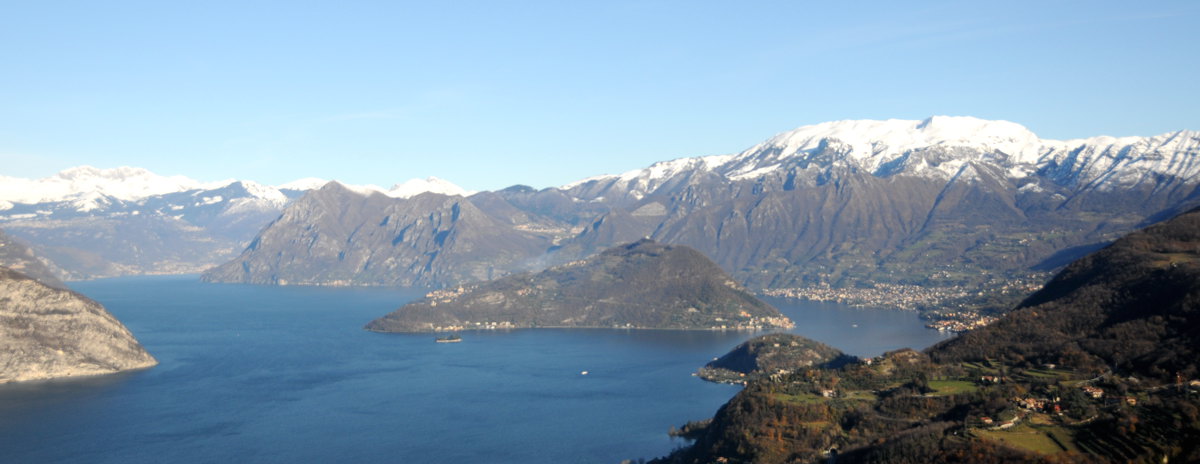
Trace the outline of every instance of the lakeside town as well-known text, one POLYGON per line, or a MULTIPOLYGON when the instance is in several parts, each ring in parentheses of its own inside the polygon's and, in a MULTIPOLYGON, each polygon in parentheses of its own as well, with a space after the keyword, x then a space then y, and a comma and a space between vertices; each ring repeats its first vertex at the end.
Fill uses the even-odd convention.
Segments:
POLYGON ((795 288, 764 289, 761 293, 766 296, 824 302, 834 302, 862 308, 887 308, 905 310, 916 310, 938 305, 940 303, 969 296, 970 292, 965 287, 933 287, 913 285, 878 283, 869 288, 853 287, 835 288, 825 282, 814 286, 795 288))
POLYGON ((931 329, 960 333, 986 326, 996 321, 1000 312, 1010 308, 1026 296, 1040 288, 1045 276, 1038 275, 1025 278, 998 279, 976 288, 958 285, 944 286, 931 286, 885 283, 876 283, 869 287, 855 287, 839 288, 823 283, 806 287, 765 289, 760 292, 763 296, 821 302, 834 302, 860 308, 895 309, 921 312, 922 317, 931 321, 925 325, 931 329), (1002 296, 991 301, 983 301, 983 296, 1002 296))

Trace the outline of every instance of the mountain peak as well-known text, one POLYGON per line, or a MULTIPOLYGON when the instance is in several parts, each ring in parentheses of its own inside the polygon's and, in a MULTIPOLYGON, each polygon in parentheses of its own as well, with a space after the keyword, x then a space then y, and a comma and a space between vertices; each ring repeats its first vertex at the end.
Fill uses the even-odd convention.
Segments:
POLYGON ((816 149, 824 142, 831 139, 840 141, 848 146, 850 158, 862 159, 899 154, 910 150, 935 146, 956 147, 988 148, 1001 151, 1016 158, 1020 162, 1035 162, 1042 142, 1034 133, 1021 125, 1007 121, 997 120, 987 120, 965 116, 933 116, 920 121, 892 119, 886 120, 849 120, 828 122, 801 127, 775 136, 762 145, 783 149, 784 154, 816 149))

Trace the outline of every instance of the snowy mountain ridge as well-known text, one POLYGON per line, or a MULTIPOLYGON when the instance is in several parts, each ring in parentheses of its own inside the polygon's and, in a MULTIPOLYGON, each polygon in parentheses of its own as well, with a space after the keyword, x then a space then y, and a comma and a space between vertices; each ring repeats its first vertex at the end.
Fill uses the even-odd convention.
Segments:
MULTIPOLYGON (((330 181, 317 178, 304 178, 277 186, 270 186, 251 181, 230 179, 212 182, 202 182, 183 176, 161 176, 143 168, 125 166, 105 169, 88 166, 80 166, 66 169, 49 177, 34 179, 0 176, 0 211, 10 210, 19 204, 30 205, 50 203, 69 203, 74 211, 87 212, 101 210, 118 202, 138 202, 153 197, 197 190, 196 195, 208 195, 204 192, 226 188, 240 184, 247 198, 281 207, 289 200, 282 190, 304 191, 319 188, 330 181)), ((346 185, 350 189, 365 194, 377 192, 396 198, 409 198, 425 192, 467 196, 472 193, 446 180, 431 177, 424 179, 412 179, 387 189, 372 185, 346 185)), ((219 197, 209 195, 197 200, 196 206, 220 201, 219 197)))
POLYGON ((1149 137, 1119 137, 1101 136, 1063 141, 1042 139, 1022 125, 1007 121, 958 116, 936 116, 921 120, 844 120, 805 126, 779 134, 738 154, 682 158, 615 175, 596 176, 561 186, 565 191, 593 182, 610 182, 630 191, 636 198, 652 192, 656 186, 683 172, 707 171, 734 181, 759 178, 790 164, 799 164, 805 169, 844 166, 884 177, 898 174, 938 178, 946 180, 973 173, 972 164, 999 167, 1014 181, 1040 174, 1057 184, 1106 189, 1134 186, 1150 178, 1163 175, 1187 178, 1200 177, 1200 131, 1180 131, 1149 137))
POLYGON ((121 200, 135 200, 146 197, 195 189, 207 189, 219 187, 233 181, 205 183, 182 176, 160 176, 145 169, 133 167, 120 167, 108 169, 101 169, 90 166, 79 166, 64 170, 52 176, 40 179, 30 179, 0 176, 0 201, 30 204, 80 199, 85 204, 96 201, 101 197, 109 197, 121 200))

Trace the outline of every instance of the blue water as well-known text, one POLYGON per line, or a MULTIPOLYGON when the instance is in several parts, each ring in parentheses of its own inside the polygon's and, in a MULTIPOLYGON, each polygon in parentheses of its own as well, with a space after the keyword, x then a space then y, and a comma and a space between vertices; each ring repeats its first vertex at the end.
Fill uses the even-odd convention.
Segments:
MULTIPOLYGON (((750 337, 751 333, 589 330, 535 330, 465 333, 462 344, 436 344, 430 335, 376 334, 360 329, 365 323, 420 295, 414 291, 387 289, 345 289, 201 284, 193 276, 126 278, 74 283, 72 287, 100 302, 125 323, 161 364, 140 372, 90 378, 0 385, 0 462, 411 462, 415 463, 512 462, 618 462, 623 459, 661 456, 683 443, 665 435, 669 426, 708 417, 737 391, 737 387, 707 383, 690 376, 697 367, 750 337)), ((779 305, 802 326, 795 331, 863 356, 905 346, 924 347, 942 336, 924 328, 912 312, 856 310, 829 304, 779 305)))

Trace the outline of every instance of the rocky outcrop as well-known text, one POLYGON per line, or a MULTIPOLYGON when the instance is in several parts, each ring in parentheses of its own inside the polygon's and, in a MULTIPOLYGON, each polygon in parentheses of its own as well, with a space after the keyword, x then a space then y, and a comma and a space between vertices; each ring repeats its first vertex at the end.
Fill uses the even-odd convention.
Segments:
POLYGON ((113 317, 102 305, 73 291, 47 286, 24 274, 5 268, 0 268, 0 383, 53 378, 104 374, 153 366, 158 363, 139 343, 125 326, 113 317))

